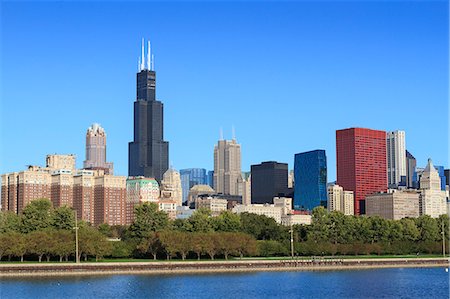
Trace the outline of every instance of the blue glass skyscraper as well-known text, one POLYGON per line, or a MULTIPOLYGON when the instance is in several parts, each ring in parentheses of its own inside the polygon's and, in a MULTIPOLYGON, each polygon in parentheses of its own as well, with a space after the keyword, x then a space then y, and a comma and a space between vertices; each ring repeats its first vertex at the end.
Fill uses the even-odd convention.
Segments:
POLYGON ((326 187, 327 181, 327 166, 325 150, 315 150, 312 151, 296 154, 294 164, 294 179, 295 183, 294 188, 294 209, 311 211, 314 208, 321 205, 326 207, 327 197, 327 191, 326 187))
POLYGON ((207 178, 206 169, 200 168, 190 168, 188 169, 181 169, 180 171, 180 175, 182 190, 182 202, 186 201, 189 193, 190 187, 191 189, 194 185, 207 184, 207 178))

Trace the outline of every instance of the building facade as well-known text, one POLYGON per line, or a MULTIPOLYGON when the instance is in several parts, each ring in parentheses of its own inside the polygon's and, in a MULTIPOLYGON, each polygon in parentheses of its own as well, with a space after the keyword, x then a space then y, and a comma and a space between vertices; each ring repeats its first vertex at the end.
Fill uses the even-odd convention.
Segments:
POLYGON ((318 206, 326 206, 327 200, 327 190, 326 186, 327 182, 327 163, 325 150, 315 150, 297 154, 296 153, 294 163, 294 180, 296 183, 294 189, 294 208, 297 210, 303 210, 312 211, 312 209, 318 206))
POLYGON ((200 168, 191 168, 187 169, 182 169, 180 170, 180 174, 182 190, 182 202, 186 201, 188 197, 189 191, 193 186, 198 185, 203 185, 207 184, 207 180, 206 169, 200 168))
POLYGON ((341 186, 337 185, 329 185, 327 188, 327 201, 328 199, 327 207, 328 211, 339 211, 346 215, 354 215, 354 195, 353 191, 345 191, 341 186))
POLYGON ((164 174, 168 168, 168 161, 169 157, 168 148, 168 142, 164 141, 164 132, 163 103, 156 99, 156 74, 151 57, 150 43, 148 44, 147 63, 145 65, 144 48, 143 42, 141 63, 137 75, 137 87, 136 100, 134 103, 134 136, 133 141, 129 143, 129 166, 128 170, 129 176, 142 176, 150 178, 154 178, 160 183, 164 174))
POLYGON ((198 197, 204 195, 211 195, 215 194, 215 190, 213 189, 208 185, 194 185, 190 190, 188 196, 187 205, 190 206, 195 206, 195 202, 198 197))
POLYGON ((50 200, 54 208, 65 206, 73 208, 77 213, 77 217, 95 225, 106 223, 112 225, 125 224, 126 208, 125 204, 126 188, 125 177, 105 174, 103 169, 91 170, 72 170, 75 165, 75 156, 71 155, 48 155, 46 161, 48 167, 30 166, 26 170, 2 175, 2 190, 1 194, 2 210, 21 213, 26 205, 37 199, 46 198, 50 200))
POLYGON ((241 195, 239 192, 238 180, 241 179, 241 146, 237 142, 235 138, 231 140, 219 140, 214 149, 214 171, 213 175, 214 179, 214 190, 218 193, 229 195, 241 195))
POLYGON ((414 190, 408 190, 400 191, 392 190, 395 192, 387 193, 378 193, 370 195, 366 197, 366 216, 378 216, 386 219, 397 220, 408 217, 411 218, 417 218, 419 215, 419 193, 414 190))
POLYGON ((387 168, 388 184, 389 188, 397 188, 400 186, 406 186, 407 167, 405 154, 406 150, 405 139, 405 131, 397 130, 398 131, 387 132, 386 137, 386 142, 387 164, 387 168))
POLYGON ((104 169, 106 174, 113 174, 113 162, 106 162, 106 132, 99 124, 95 123, 88 128, 86 135, 86 159, 83 164, 83 168, 88 169, 104 169))
POLYGON ((387 160, 386 153, 386 131, 381 131, 362 128, 351 128, 336 131, 337 172, 337 184, 341 186, 346 190, 354 191, 355 203, 354 210, 356 215, 365 214, 365 197, 374 193, 387 191, 387 171, 386 164, 387 160))
POLYGON ((414 189, 412 188, 416 189, 418 188, 417 183, 415 180, 415 172, 417 164, 415 157, 407 150, 406 151, 406 184, 407 188, 414 189))
POLYGON ((175 202, 176 206, 181 206, 183 201, 182 200, 182 188, 180 176, 180 173, 172 168, 169 168, 164 175, 161 184, 161 192, 160 201, 171 201, 175 202))
POLYGON ((254 204, 258 204, 273 203, 273 197, 285 196, 288 191, 288 163, 280 163, 273 161, 268 162, 262 162, 261 164, 251 165, 251 202, 254 204))
POLYGON ((216 216, 220 215, 220 213, 227 210, 228 201, 226 199, 222 199, 209 196, 203 196, 205 197, 200 197, 196 198, 195 203, 195 208, 196 210, 202 208, 210 210, 212 216, 216 216))
POLYGON ((420 190, 419 211, 420 215, 428 215, 435 218, 447 213, 447 208, 446 191, 441 190, 441 179, 438 172, 433 165, 431 159, 428 159, 428 163, 421 175, 420 180, 420 190))

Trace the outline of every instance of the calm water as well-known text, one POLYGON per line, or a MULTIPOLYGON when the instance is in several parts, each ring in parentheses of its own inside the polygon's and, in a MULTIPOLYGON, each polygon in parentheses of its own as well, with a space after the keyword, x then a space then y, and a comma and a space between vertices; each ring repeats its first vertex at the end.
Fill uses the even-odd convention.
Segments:
POLYGON ((313 272, 270 272, 227 274, 165 275, 131 275, 39 278, 1 279, 0 284, 0 298, 152 298, 231 298, 235 299, 244 298, 343 298, 449 298, 449 274, 442 268, 399 268, 389 269, 313 272))

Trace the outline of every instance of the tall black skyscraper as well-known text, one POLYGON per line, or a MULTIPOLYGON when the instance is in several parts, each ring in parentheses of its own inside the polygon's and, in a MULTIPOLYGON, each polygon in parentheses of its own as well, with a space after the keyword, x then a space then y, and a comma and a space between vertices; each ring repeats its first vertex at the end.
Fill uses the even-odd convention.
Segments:
POLYGON ((150 42, 148 42, 147 59, 145 59, 144 50, 144 40, 142 43, 142 54, 139 63, 139 71, 137 74, 137 89, 136 100, 134 103, 134 140, 129 143, 129 176, 138 176, 153 177, 160 183, 164 174, 168 168, 168 142, 164 141, 163 136, 163 103, 156 100, 155 87, 156 89, 156 73, 154 70, 154 59, 151 53, 150 42))

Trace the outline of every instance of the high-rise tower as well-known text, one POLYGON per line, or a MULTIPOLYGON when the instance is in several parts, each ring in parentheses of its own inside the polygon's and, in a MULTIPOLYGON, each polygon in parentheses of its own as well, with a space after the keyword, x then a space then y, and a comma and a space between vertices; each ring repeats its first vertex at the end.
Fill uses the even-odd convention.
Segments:
POLYGON ((88 129, 86 135, 86 159, 83 164, 83 168, 88 169, 104 169, 107 174, 113 174, 113 163, 109 162, 106 162, 106 134, 104 130, 99 124, 95 123, 90 127, 88 129))
POLYGON ((154 69, 154 57, 151 51, 150 41, 148 42, 147 57, 144 54, 144 39, 142 42, 142 54, 139 61, 137 77, 137 89, 136 100, 134 103, 134 137, 133 141, 129 143, 129 176, 135 176, 154 177, 160 184, 164 173, 168 170, 168 142, 164 141, 163 134, 163 103, 156 100, 156 73, 154 69))
POLYGON ((355 204, 354 209, 355 215, 365 214, 365 197, 374 193, 387 191, 387 177, 386 132, 362 128, 351 128, 336 131, 337 184, 341 186, 346 190, 354 192, 354 198, 355 204))
POLYGON ((406 186, 407 176, 406 154, 405 153, 406 150, 405 145, 405 131, 398 130, 391 132, 387 132, 387 138, 386 142, 387 146, 387 168, 388 184, 389 188, 397 188, 400 186, 406 186))

